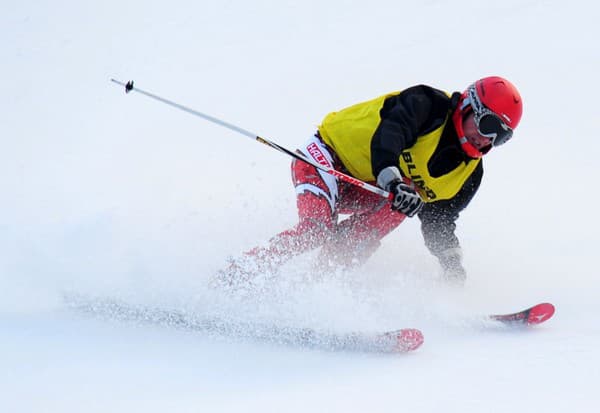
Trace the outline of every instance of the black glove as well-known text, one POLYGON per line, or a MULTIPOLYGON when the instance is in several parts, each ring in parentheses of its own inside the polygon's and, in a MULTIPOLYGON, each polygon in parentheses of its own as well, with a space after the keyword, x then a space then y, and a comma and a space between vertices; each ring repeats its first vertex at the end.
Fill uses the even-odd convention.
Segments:
POLYGON ((410 217, 412 217, 418 213, 423 206, 423 202, 417 192, 409 185, 403 182, 402 177, 397 167, 385 167, 379 174, 377 180, 378 185, 394 195, 394 197, 391 202, 392 204, 392 209, 400 212, 410 217))
POLYGON ((444 279, 449 282, 459 285, 464 285, 466 278, 466 272, 462 264, 462 253, 460 248, 451 248, 441 253, 439 257, 440 263, 444 272, 444 279))

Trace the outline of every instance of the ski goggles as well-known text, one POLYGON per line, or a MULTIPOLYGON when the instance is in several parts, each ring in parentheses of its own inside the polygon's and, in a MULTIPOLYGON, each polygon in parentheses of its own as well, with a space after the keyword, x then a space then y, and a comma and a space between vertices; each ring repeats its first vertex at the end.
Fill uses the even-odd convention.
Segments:
POLYGON ((469 103, 470 103, 473 110, 475 123, 480 134, 490 140, 492 146, 499 146, 510 140, 513 134, 513 130, 496 114, 493 112, 482 103, 477 93, 475 85, 471 85, 468 90, 469 103))

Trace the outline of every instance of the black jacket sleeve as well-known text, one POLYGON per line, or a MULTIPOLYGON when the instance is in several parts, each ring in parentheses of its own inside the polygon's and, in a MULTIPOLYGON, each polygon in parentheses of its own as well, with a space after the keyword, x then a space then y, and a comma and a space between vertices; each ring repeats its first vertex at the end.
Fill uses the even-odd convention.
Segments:
POLYGON ((443 91, 424 85, 414 86, 386 99, 380 113, 381 120, 371 142, 371 155, 373 176, 377 177, 380 171, 389 166, 398 166, 398 160, 402 151, 414 145, 418 137, 426 134, 442 125, 451 107, 451 100, 443 91))
POLYGON ((448 200, 442 200, 425 204, 419 215, 421 222, 421 228, 425 243, 432 254, 439 258, 442 252, 450 248, 455 248, 460 246, 459 241, 455 233, 456 226, 455 222, 458 218, 459 214, 469 203, 480 186, 483 174, 483 167, 481 161, 476 169, 463 186, 456 196, 448 200))

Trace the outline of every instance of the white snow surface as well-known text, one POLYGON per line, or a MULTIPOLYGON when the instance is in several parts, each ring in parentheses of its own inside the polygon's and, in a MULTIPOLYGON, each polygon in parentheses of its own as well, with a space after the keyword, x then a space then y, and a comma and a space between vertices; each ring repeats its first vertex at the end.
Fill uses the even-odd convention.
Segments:
POLYGON ((580 0, 424 1, 261 0, 171 1, 40 2, 25 0, 4 5, 0 20, 3 33, 0 100, 0 406, 2 412, 566 412, 596 412, 600 407, 600 330, 596 308, 600 291, 598 275, 598 107, 600 58, 597 2, 580 0), (513 141, 485 157, 485 177, 479 192, 458 222, 469 279, 461 291, 440 285, 438 264, 424 247, 417 220, 408 220, 388 237, 372 259, 358 271, 318 280, 308 269, 314 253, 293 260, 263 291, 232 298, 208 288, 208 279, 232 257, 296 223, 295 199, 289 176, 289 158, 245 137, 134 93, 128 95, 108 79, 135 80, 136 86, 236 124, 292 149, 307 139, 327 112, 420 82, 451 91, 464 89, 473 79, 498 74, 515 82, 524 97, 524 116, 513 141), (196 316, 338 331, 374 331, 416 326, 424 332, 426 344, 408 355, 341 351, 90 316, 65 305, 65 293, 122 300, 135 305, 179 309, 196 316), (545 300, 556 304, 556 317, 533 329, 511 330, 488 325, 479 318, 482 314, 511 312, 545 300))

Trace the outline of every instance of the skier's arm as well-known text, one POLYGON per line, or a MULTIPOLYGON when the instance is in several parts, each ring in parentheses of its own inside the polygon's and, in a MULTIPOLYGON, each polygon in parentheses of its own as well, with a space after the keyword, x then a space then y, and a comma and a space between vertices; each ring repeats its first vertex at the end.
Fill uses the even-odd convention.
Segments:
POLYGON ((418 215, 421 221, 421 228, 425 243, 430 252, 439 259, 441 264, 445 271, 460 270, 464 271, 461 264, 460 243, 455 233, 456 225, 455 221, 457 220, 461 211, 465 209, 480 186, 483 174, 483 167, 481 161, 478 166, 470 177, 465 183, 459 192, 452 199, 433 202, 426 204, 418 215))
POLYGON ((450 108, 450 98, 442 91, 423 85, 419 85, 406 89, 399 94, 387 98, 380 112, 381 120, 373 136, 371 143, 371 159, 373 176, 377 177, 384 168, 392 166, 397 167, 400 155, 403 150, 414 145, 418 137, 426 134, 442 125, 450 108))

